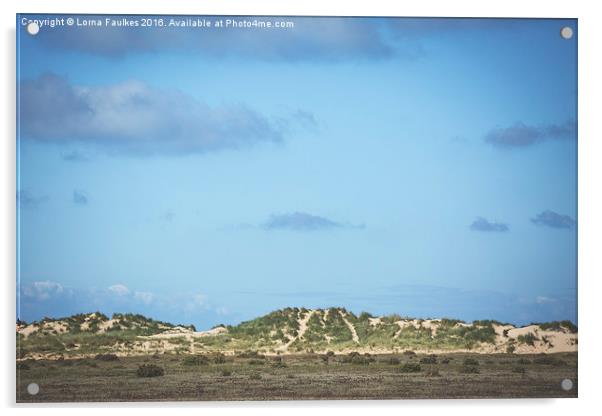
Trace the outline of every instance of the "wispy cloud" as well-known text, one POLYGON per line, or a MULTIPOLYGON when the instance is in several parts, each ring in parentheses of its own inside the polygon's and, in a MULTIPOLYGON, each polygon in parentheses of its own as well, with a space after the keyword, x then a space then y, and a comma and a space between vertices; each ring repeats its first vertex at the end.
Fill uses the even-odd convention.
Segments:
POLYGON ((81 152, 76 150, 72 150, 71 152, 65 153, 62 155, 62 159, 67 162, 86 162, 90 160, 89 156, 81 152))
POLYGON ((88 199, 87 195, 84 191, 78 190, 74 190, 73 193, 73 203, 77 205, 87 205, 88 203, 88 199))
POLYGON ((263 228, 267 230, 282 230, 305 231, 314 231, 341 228, 360 228, 360 227, 342 223, 323 217, 302 212, 293 212, 295 213, 279 214, 274 214, 263 224, 263 228))
POLYGON ((470 226, 470 229, 474 231, 487 232, 509 232, 509 228, 508 224, 490 221, 482 217, 478 217, 470 226))
POLYGON ((264 116, 243 105, 212 107, 176 89, 159 89, 142 82, 133 80, 117 84, 91 87, 72 85, 65 78, 52 74, 44 74, 37 78, 21 81, 20 92, 21 101, 20 119, 22 136, 26 139, 51 142, 91 144, 109 153, 132 154, 181 154, 202 153, 226 149, 244 148, 264 142, 279 142, 283 140, 283 131, 264 116))
POLYGON ((569 120, 561 124, 551 124, 540 126, 533 126, 527 125, 522 122, 518 122, 511 126, 507 127, 501 127, 493 129, 484 136, 484 141, 498 148, 522 148, 534 145, 549 140, 576 140, 576 125, 574 121, 569 120))
MULTIPOLYGON (((50 49, 79 52, 117 59, 133 54, 168 52, 184 53, 201 56, 207 59, 239 59, 299 63, 304 62, 330 63, 397 58, 413 59, 422 55, 423 49, 420 41, 424 38, 483 30, 490 32, 511 29, 516 32, 523 27, 522 23, 509 19, 386 18, 296 17, 244 17, 204 16, 205 20, 213 21, 220 20, 257 21, 271 22, 292 22, 293 28, 265 30, 204 28, 184 29, 177 27, 126 27, 106 26, 101 32, 94 27, 75 26, 69 27, 56 27, 46 33, 38 40, 50 49)), ((178 21, 192 16, 164 16, 166 25, 171 18, 178 21)), ((109 16, 88 16, 104 20, 109 16)), ((44 19, 45 14, 30 17, 44 19)))
POLYGON ((112 294, 120 297, 125 296, 130 294, 130 289, 126 286, 122 284, 116 284, 108 287, 108 291, 112 294))
POLYGON ((168 223, 173 221, 175 217, 175 213, 173 211, 169 210, 164 212, 159 216, 159 220, 163 222, 167 222, 168 223))
POLYGON ((137 291, 135 292, 134 293, 134 298, 148 305, 152 303, 154 299, 154 294, 150 292, 145 292, 137 291))
POLYGON ((558 229, 571 229, 576 225, 576 221, 568 215, 563 215, 550 210, 545 210, 539 214, 535 217, 531 219, 531 222, 539 226, 545 226, 558 229))
MULTIPOLYGON (((282 21, 292 22, 294 27, 278 30, 276 36, 274 30, 250 29, 225 29, 207 28, 203 30, 172 27, 105 27, 101 32, 95 28, 74 26, 67 28, 57 27, 47 32, 39 39, 46 47, 54 49, 80 52, 114 58, 120 58, 130 54, 166 51, 200 55, 209 59, 233 59, 240 58, 255 60, 289 62, 335 62, 351 60, 386 59, 396 55, 395 47, 388 42, 385 34, 382 19, 305 18, 299 17, 276 18, 272 17, 205 17, 206 20, 257 20, 273 22, 282 21)), ((173 16, 173 20, 183 20, 191 16, 173 16)), ((108 16, 97 16, 103 20, 108 16)))
POLYGON ((47 202, 50 199, 48 195, 38 195, 34 194, 27 190, 18 190, 17 193, 17 200, 19 207, 26 208, 33 208, 38 206, 43 203, 47 202))
POLYGON ((65 288, 60 284, 56 282, 48 280, 44 281, 35 281, 29 284, 23 285, 21 289, 22 293, 25 297, 33 298, 37 300, 46 300, 59 295, 63 294, 65 288))
POLYGON ((545 304, 549 304, 557 302, 557 299, 546 296, 538 296, 535 298, 535 302, 542 305, 545 304))

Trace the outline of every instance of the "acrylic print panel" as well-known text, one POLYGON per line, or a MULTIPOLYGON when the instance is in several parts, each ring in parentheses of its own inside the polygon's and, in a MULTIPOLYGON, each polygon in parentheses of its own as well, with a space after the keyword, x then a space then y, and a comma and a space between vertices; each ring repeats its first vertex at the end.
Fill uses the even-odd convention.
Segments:
POLYGON ((577 397, 577 45, 576 19, 542 19, 47 15, 17 15, 18 195, 17 402, 115 401, 577 397))

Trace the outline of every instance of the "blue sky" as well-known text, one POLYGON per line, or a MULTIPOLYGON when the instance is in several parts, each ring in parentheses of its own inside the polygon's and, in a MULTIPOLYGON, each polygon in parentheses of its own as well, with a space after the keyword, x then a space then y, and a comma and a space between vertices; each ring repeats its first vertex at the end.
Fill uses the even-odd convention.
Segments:
POLYGON ((517 323, 576 318, 577 151, 576 122, 576 36, 566 41, 558 33, 567 24, 577 33, 576 20, 288 18, 294 29, 45 27, 34 37, 26 33, 21 20, 50 17, 28 15, 18 18, 19 162, 17 203, 19 208, 19 316, 26 320, 91 311, 144 313, 155 318, 207 328, 221 322, 233 324, 285 306, 327 307, 340 305, 352 310, 426 317, 454 317, 469 320, 490 318, 517 323))

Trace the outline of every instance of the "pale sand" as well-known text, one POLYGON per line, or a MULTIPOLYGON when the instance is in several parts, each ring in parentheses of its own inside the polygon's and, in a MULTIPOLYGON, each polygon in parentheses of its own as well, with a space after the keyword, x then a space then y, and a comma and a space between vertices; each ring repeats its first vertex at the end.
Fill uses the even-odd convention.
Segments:
MULTIPOLYGON (((494 344, 481 343, 470 349, 461 348, 452 350, 417 348, 414 352, 437 354, 459 352, 486 353, 505 353, 509 345, 514 345, 516 354, 527 354, 573 352, 577 351, 578 343, 578 334, 572 334, 568 330, 554 331, 542 330, 537 324, 518 328, 511 325, 503 325, 493 324, 496 335, 494 344), (532 332, 537 339, 532 346, 518 342, 517 338, 532 332)), ((227 328, 217 327, 207 331, 196 332, 184 327, 178 326, 171 328, 166 327, 163 333, 147 336, 140 336, 138 341, 132 345, 116 344, 106 349, 108 352, 123 356, 140 355, 152 353, 169 353, 184 347, 190 352, 195 353, 196 349, 194 340, 198 338, 209 337, 227 333, 227 328), (175 338, 184 338, 188 341, 184 344, 169 342, 175 338)), ((296 339, 303 339, 308 327, 308 322, 316 311, 310 310, 297 320, 299 328, 297 337, 288 337, 289 341, 274 347, 275 352, 264 352, 268 355, 283 354, 293 354, 297 351, 288 351, 289 347, 296 339)), ((61 321, 54 321, 41 324, 20 325, 17 329, 25 338, 38 331, 61 333, 68 331, 68 323, 61 321)), ((403 329, 409 327, 430 329, 434 338, 441 323, 439 319, 428 320, 406 319, 394 322, 400 328, 392 338, 397 338, 403 329)), ((381 354, 400 353, 402 348, 398 347, 387 348, 383 347, 359 346, 336 351, 337 355, 356 351, 362 353, 381 354)), ((339 311, 343 320, 351 332, 353 343, 360 344, 356 329, 343 312, 339 311)), ((99 333, 105 332, 115 323, 119 323, 119 319, 110 319, 99 324, 99 333)), ((96 314, 90 314, 81 326, 82 331, 89 328, 89 322, 96 314)), ((376 327, 384 321, 380 318, 370 318, 370 325, 376 327)), ((59 358, 61 354, 36 355, 32 358, 59 358)), ((73 358, 86 356, 84 355, 76 356, 70 353, 79 349, 78 345, 68 350, 73 358)), ((458 323, 457 326, 471 327, 472 324, 458 323)), ((227 355, 235 354, 235 351, 221 351, 227 355)), ((332 337, 326 337, 329 345, 332 337)))

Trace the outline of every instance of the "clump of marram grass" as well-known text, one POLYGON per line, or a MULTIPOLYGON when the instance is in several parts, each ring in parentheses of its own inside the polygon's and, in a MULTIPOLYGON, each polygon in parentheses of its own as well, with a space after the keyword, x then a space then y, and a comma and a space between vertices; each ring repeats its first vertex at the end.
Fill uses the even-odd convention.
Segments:
POLYGON ((209 358, 203 355, 188 355, 190 356, 186 356, 181 360, 181 364, 187 366, 195 366, 208 365, 210 361, 209 358))
POLYGON ((140 366, 139 366, 137 370, 136 375, 139 377, 154 377, 163 376, 165 372, 163 368, 153 364, 144 364, 140 366))
POLYGON ((421 371, 421 365, 417 363, 405 363, 400 367, 399 368, 399 372, 406 373, 416 373, 421 371))
POLYGON ((534 346, 536 341, 540 340, 539 339, 534 333, 530 332, 524 335, 520 335, 517 337, 517 341, 521 344, 525 344, 527 345, 534 346))

